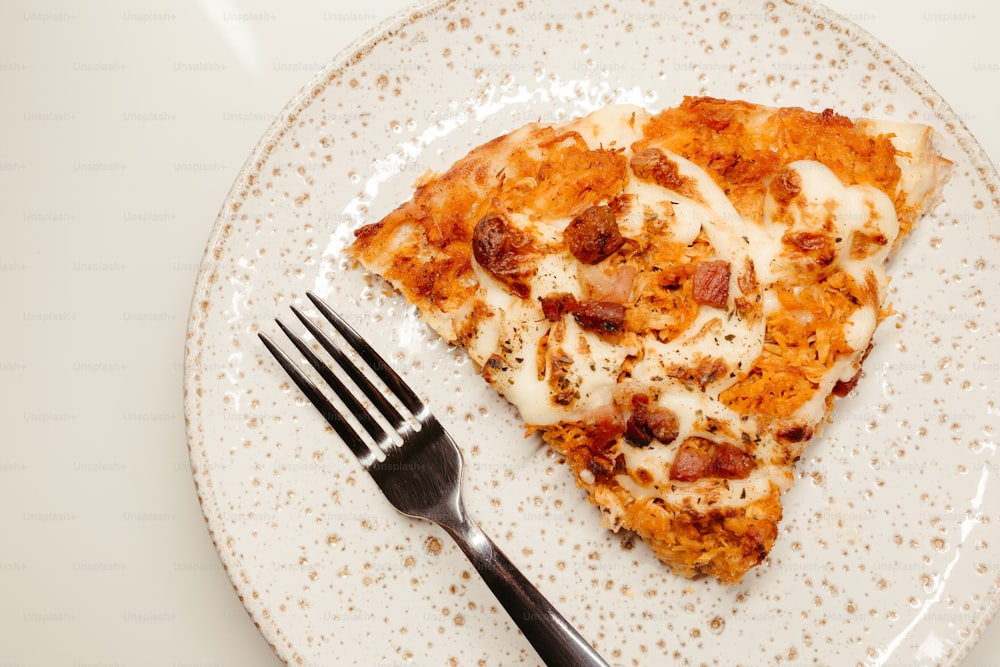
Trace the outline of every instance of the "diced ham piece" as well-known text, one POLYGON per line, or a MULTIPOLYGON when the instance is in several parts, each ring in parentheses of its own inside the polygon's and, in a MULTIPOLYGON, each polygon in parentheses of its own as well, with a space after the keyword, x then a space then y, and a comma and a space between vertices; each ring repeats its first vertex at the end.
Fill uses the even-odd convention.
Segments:
POLYGON ((696 266, 693 281, 693 299, 700 304, 721 308, 725 308, 728 300, 731 270, 728 262, 720 260, 698 262, 696 266))
POLYGON ((688 482, 698 480, 704 477, 710 472, 712 465, 711 457, 706 453, 696 448, 684 444, 678 451, 671 467, 669 476, 671 480, 688 482))
POLYGON ((593 300, 578 301, 571 293, 555 293, 539 298, 543 314, 548 321, 555 322, 562 318, 565 314, 572 314, 579 325, 585 329, 607 333, 618 331, 622 326, 624 322, 625 309, 622 303, 593 300))
POLYGON ((579 303, 578 307, 573 314, 578 324, 585 329, 601 332, 611 333, 620 330, 624 323, 625 309, 621 303, 602 301, 587 300, 579 303))
POLYGON ((677 438, 679 433, 679 423, 676 414, 669 409, 657 406, 649 407, 649 397, 643 394, 639 394, 632 397, 632 404, 633 410, 626 424, 625 439, 631 444, 641 447, 648 445, 654 438, 664 444, 669 444, 677 438))
POLYGON ((754 458, 735 445, 723 442, 715 445, 711 452, 686 442, 678 450, 670 471, 670 480, 689 482, 711 477, 734 480, 747 478, 756 466, 754 458))
POLYGON ((716 476, 728 479, 746 479, 755 466, 754 459, 740 448, 728 443, 720 443, 717 447, 712 462, 713 473, 716 476))
POLYGON ((579 308, 579 304, 574 296, 569 293, 556 293, 539 298, 543 314, 548 322, 558 322, 565 314, 574 312, 579 308))

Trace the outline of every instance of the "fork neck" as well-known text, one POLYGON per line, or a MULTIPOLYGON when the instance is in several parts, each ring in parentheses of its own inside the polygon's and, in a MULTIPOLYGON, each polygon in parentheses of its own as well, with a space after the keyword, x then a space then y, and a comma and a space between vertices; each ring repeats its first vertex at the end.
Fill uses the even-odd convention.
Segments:
POLYGON ((518 569, 466 513, 464 508, 459 502, 454 509, 455 515, 444 520, 435 519, 452 537, 466 555, 474 567, 542 659, 550 667, 563 667, 570 664, 585 667, 607 667, 607 663, 597 653, 528 579, 518 569))
POLYGON ((429 519, 443 528, 461 545, 465 541, 474 541, 478 542, 477 533, 488 540, 488 538, 469 515, 459 496, 443 499, 433 510, 429 510, 421 517, 429 519))
POLYGON ((507 579, 513 566, 499 548, 469 515, 461 501, 459 500, 452 504, 441 507, 441 512, 431 519, 443 527, 464 552, 479 574, 491 584, 490 580, 499 574, 502 578, 507 579))

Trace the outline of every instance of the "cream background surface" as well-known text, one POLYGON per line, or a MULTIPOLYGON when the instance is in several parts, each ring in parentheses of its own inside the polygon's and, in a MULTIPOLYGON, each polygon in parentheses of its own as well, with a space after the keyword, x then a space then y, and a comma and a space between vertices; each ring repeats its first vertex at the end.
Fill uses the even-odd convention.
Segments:
MULTIPOLYGON (((406 0, 267 2, 263 0, 93 0, 5 0, 0 15, 0 290, 5 318, 0 330, 0 414, 4 428, 0 446, 0 666, 267 666, 280 664, 244 612, 214 552, 200 513, 189 470, 181 399, 185 326, 199 260, 218 209, 245 158, 287 100, 339 51, 407 4, 406 0)), ((990 0, 884 2, 829 0, 826 4, 865 28, 912 64, 946 99, 996 162, 1000 159, 1000 5, 990 0)), ((963 664, 967 667, 1000 667, 1000 626, 993 624, 963 664)))

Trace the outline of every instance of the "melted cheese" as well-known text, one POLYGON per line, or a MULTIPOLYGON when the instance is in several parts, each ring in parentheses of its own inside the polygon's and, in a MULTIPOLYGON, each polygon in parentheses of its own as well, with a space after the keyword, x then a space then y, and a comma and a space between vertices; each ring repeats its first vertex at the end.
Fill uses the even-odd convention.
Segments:
MULTIPOLYGON (((764 345, 765 318, 742 318, 731 309, 703 308, 684 334, 666 343, 649 336, 634 346, 609 343, 565 316, 558 346, 552 339, 544 350, 537 343, 555 329, 542 313, 536 297, 559 292, 584 297, 574 258, 564 252, 544 256, 530 281, 532 298, 524 301, 508 292, 480 268, 476 270, 487 302, 498 314, 484 326, 497 332, 479 337, 485 345, 472 355, 483 363, 491 354, 503 362, 484 374, 499 393, 516 406, 526 423, 539 427, 581 420, 615 400, 626 388, 655 389, 657 403, 677 414, 681 433, 674 443, 619 447, 629 471, 644 470, 645 488, 628 475, 618 475, 618 481, 638 498, 654 495, 677 505, 692 497, 691 486, 717 505, 742 505, 764 496, 774 485, 783 490, 792 482, 786 468, 765 463, 778 454, 773 438, 759 436, 754 420, 742 417, 719 400, 719 394, 749 369, 764 345), (757 439, 756 459, 761 462, 745 480, 708 479, 685 483, 671 482, 667 476, 680 443, 690 437, 719 438, 698 426, 708 416, 726 425, 732 435, 757 439), (669 376, 671 368, 692 367, 705 358, 722 360, 729 372, 699 388, 669 376), (553 357, 558 357, 560 380, 575 398, 562 404, 554 400, 553 357), (639 357, 623 386, 620 376, 628 358, 639 357)), ((873 275, 881 293, 885 288, 884 259, 900 229, 891 200, 882 192, 868 185, 844 186, 828 167, 811 160, 788 165, 798 176, 802 186, 793 206, 784 209, 768 194, 761 223, 743 218, 706 170, 663 148, 664 154, 677 165, 678 173, 694 182, 697 196, 684 196, 665 187, 632 177, 623 191, 635 200, 618 225, 626 238, 642 234, 644 216, 672 212, 669 240, 690 245, 704 231, 718 258, 738 267, 751 260, 763 293, 743 296, 762 299, 765 315, 782 308, 770 286, 795 278, 799 259, 785 251, 784 236, 800 232, 822 233, 835 237, 836 263, 860 283, 873 275), (885 236, 889 242, 868 256, 851 258, 851 239, 856 233, 885 236)), ((855 353, 832 364, 813 397, 794 416, 812 427, 824 418, 827 398, 835 383, 852 378, 878 321, 874 308, 862 306, 845 326, 845 338, 855 353)), ((593 146, 617 147, 631 158, 631 144, 639 138, 634 120, 646 113, 634 107, 609 107, 569 125, 593 146)), ((533 219, 515 218, 515 224, 545 244, 557 244, 570 219, 533 219)), ((730 299, 741 294, 735 269, 731 272, 730 299)))
POLYGON ((641 130, 651 118, 649 112, 639 106, 622 104, 624 105, 609 105, 597 110, 582 118, 571 122, 572 130, 578 132, 592 149, 602 148, 620 148, 627 149, 635 142, 642 138, 641 130))

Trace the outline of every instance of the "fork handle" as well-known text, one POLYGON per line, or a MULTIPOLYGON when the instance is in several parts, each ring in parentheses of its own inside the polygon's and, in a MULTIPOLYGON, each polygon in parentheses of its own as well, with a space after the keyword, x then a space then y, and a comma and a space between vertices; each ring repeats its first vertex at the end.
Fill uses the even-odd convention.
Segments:
POLYGON ((465 515, 457 522, 441 523, 459 546, 546 665, 550 667, 609 667, 607 663, 476 524, 465 515))

